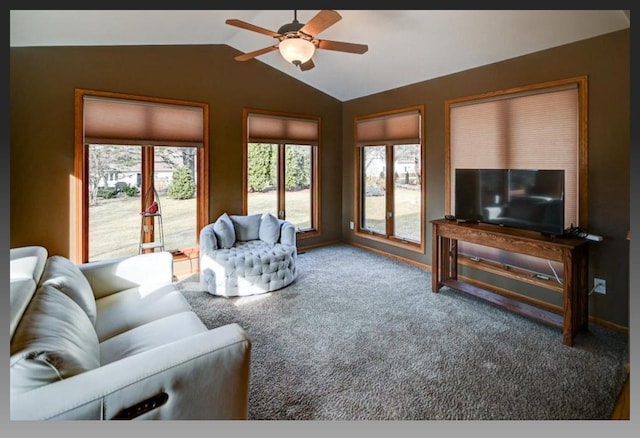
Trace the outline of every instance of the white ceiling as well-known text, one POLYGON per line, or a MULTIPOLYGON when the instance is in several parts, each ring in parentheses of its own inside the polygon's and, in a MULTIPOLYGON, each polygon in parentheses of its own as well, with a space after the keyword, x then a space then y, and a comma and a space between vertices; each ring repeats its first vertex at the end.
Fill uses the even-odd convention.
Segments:
MULTIPOLYGON (((565 44, 630 27, 630 12, 621 10, 338 10, 343 19, 316 36, 320 39, 368 44, 369 52, 360 55, 319 49, 314 56, 315 69, 304 72, 284 61, 276 51, 245 62, 263 62, 342 101, 356 98, 565 44)), ((271 37, 225 24, 225 19, 234 18, 274 31, 293 20, 293 10, 15 10, 10 12, 10 46, 65 46, 226 44, 244 53, 275 44, 271 37)), ((297 12, 298 21, 305 24, 318 10, 302 10, 297 12)))

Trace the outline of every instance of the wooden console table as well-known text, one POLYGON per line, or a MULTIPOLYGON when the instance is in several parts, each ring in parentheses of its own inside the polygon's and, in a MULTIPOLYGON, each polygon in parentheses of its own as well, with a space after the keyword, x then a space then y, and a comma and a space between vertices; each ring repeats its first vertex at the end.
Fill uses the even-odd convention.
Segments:
POLYGON ((538 233, 490 224, 458 222, 454 220, 437 219, 432 221, 432 292, 437 293, 443 285, 545 323, 562 329, 564 345, 572 346, 574 337, 579 330, 586 329, 588 324, 588 251, 587 240, 573 237, 544 237, 538 233), (477 287, 459 280, 457 271, 458 259, 457 241, 462 241, 538 257, 562 263, 564 268, 563 291, 563 315, 539 307, 477 287))

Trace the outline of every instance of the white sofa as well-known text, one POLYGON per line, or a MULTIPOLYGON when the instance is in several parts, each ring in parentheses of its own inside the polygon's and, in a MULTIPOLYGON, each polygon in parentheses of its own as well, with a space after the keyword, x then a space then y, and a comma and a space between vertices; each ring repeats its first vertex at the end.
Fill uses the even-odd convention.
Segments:
POLYGON ((223 214, 214 222, 201 229, 199 245, 200 281, 202 289, 213 295, 228 297, 260 294, 277 290, 289 285, 297 279, 297 258, 296 231, 293 224, 285 220, 281 220, 270 214, 234 215, 223 214))
POLYGON ((129 419, 246 419, 248 415, 248 399, 251 343, 245 331, 236 323, 208 330, 173 283, 172 255, 166 251, 77 265, 60 256, 49 256, 46 249, 37 245, 10 249, 10 420, 129 419))

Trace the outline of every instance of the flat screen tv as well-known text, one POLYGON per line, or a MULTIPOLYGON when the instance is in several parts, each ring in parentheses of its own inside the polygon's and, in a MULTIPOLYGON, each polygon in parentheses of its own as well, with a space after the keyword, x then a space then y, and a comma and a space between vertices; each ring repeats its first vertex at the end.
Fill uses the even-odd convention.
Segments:
POLYGON ((488 223, 540 232, 545 235, 557 236, 564 234, 564 170, 516 169, 455 169, 455 217, 459 220, 488 223))

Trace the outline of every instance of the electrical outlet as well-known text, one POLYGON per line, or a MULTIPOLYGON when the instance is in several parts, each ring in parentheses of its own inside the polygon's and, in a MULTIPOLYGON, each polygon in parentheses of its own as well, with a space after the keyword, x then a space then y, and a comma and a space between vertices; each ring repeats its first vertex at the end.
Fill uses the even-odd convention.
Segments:
POLYGON ((594 278, 594 292, 597 293, 602 294, 606 294, 606 281, 603 279, 598 278, 594 278))
POLYGON ((354 223, 355 222, 351 221, 349 223, 349 227, 352 231, 354 228, 354 223))

